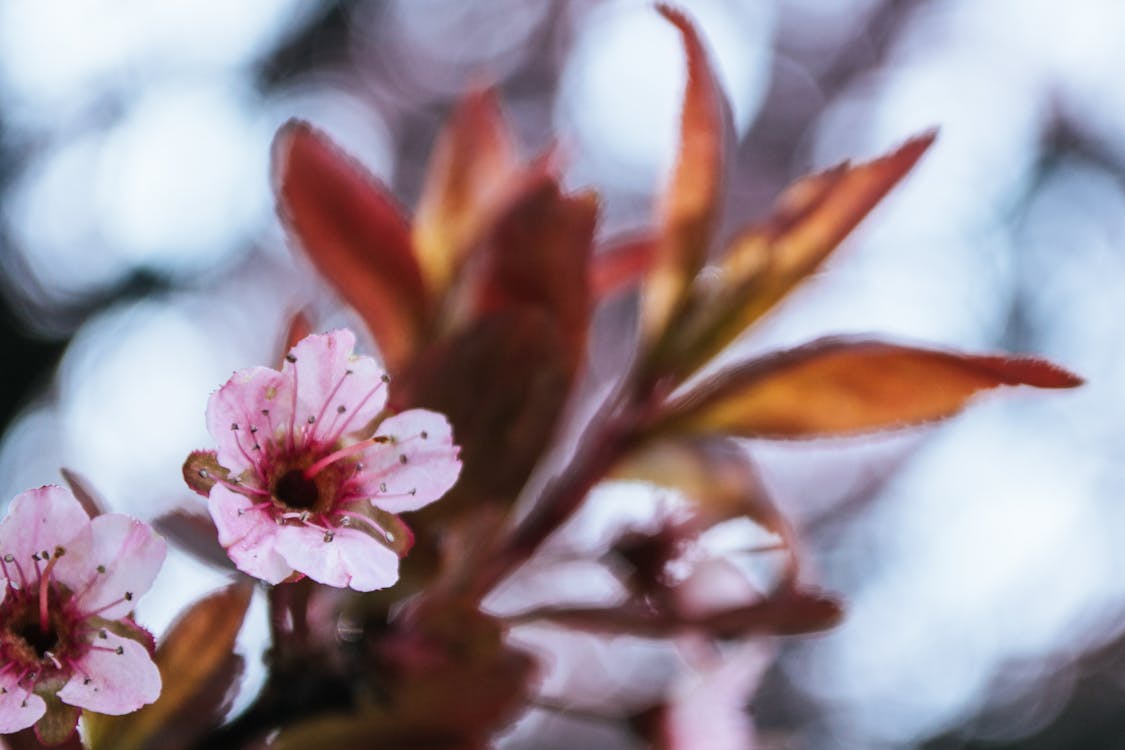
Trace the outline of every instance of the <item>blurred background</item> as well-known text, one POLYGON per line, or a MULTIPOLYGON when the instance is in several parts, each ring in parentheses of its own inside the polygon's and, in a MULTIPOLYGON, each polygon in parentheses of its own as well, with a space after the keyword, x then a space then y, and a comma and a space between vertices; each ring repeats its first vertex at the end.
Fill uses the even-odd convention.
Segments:
MULTIPOLYGON (((724 223, 727 232, 762 214, 788 180, 848 157, 874 157, 929 126, 940 126, 940 140, 912 175, 815 278, 739 347, 738 355, 791 345, 828 332, 870 333, 958 348, 1014 351, 1048 356, 1090 380, 1074 393, 1007 393, 985 399, 944 427, 877 439, 750 446, 781 506, 800 525, 818 583, 844 594, 850 611, 844 624, 826 636, 783 641, 751 704, 762 741, 793 748, 1107 748, 1125 746, 1125 507, 1122 503, 1125 381, 1125 3, 1099 0, 682 0, 705 34, 732 103, 737 135, 724 223)), ((60 465, 78 471, 116 507, 148 519, 191 499, 178 470, 187 451, 210 444, 202 419, 206 398, 234 369, 273 360, 289 313, 311 304, 329 321, 350 322, 290 248, 274 217, 267 165, 272 134, 290 116, 313 120, 391 186, 405 206, 416 200, 432 140, 459 93, 474 83, 496 82, 528 155, 557 138, 566 150, 568 184, 595 187, 604 196, 604 235, 648 225, 652 200, 671 164, 684 63, 676 34, 646 3, 633 0, 396 0, 344 3, 273 0, 62 3, 0 0, 0 498, 57 478, 60 465)), ((139 613, 158 633, 184 603, 222 578, 175 554, 139 613)), ((260 614, 244 635, 251 650, 264 631, 260 614)))

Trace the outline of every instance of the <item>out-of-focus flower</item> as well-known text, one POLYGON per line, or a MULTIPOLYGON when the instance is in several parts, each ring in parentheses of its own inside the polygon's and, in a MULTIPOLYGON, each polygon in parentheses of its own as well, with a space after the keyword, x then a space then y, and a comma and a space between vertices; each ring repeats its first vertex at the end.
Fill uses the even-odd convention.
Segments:
POLYGON ((161 692, 161 676, 151 657, 152 638, 129 617, 137 598, 149 588, 164 559, 166 542, 147 525, 121 514, 105 514, 91 520, 71 492, 56 486, 46 486, 17 495, 0 527, 0 566, 5 582, 0 603, 0 733, 9 733, 35 725, 37 734, 43 742, 60 742, 73 731, 81 708, 119 716, 153 702, 161 692))
POLYGON ((461 466, 447 419, 436 412, 414 408, 382 420, 372 434, 371 423, 384 413, 389 379, 372 358, 354 354, 355 335, 345 329, 307 337, 291 348, 280 371, 260 366, 239 371, 210 398, 206 425, 218 444, 215 467, 205 467, 209 454, 194 453, 184 470, 194 488, 208 488, 209 506, 221 543, 240 570, 271 583, 279 583, 297 572, 324 584, 367 591, 388 587, 397 581, 399 553, 410 547, 410 532, 395 514, 415 510, 438 499, 457 481, 461 466))
POLYGON ((747 710, 747 704, 765 669, 770 663, 769 650, 760 644, 741 644, 727 653, 716 652, 696 656, 696 665, 677 679, 673 686, 669 701, 660 709, 654 746, 662 750, 686 750, 703 747, 713 750, 746 750, 757 746, 753 722, 747 710))

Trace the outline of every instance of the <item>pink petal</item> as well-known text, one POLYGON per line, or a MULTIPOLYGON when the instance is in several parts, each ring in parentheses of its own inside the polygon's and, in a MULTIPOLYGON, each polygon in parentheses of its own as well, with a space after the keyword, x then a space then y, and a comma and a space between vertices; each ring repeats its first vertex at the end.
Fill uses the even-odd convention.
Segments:
POLYGON ((263 367, 253 367, 236 372, 209 400, 206 416, 208 430, 217 443, 219 463, 237 476, 260 463, 264 448, 272 441, 277 441, 287 434, 290 426, 293 405, 292 401, 291 380, 274 370, 263 367))
POLYGON ((30 727, 44 715, 46 709, 45 702, 38 696, 29 692, 26 688, 15 684, 19 675, 13 672, 0 675, 0 734, 9 734, 30 727))
POLYGON ((208 504, 210 513, 218 531, 219 543, 223 546, 234 563, 243 572, 270 583, 278 583, 293 573, 293 569, 275 549, 276 538, 280 527, 273 521, 268 513, 254 508, 252 500, 221 485, 216 485, 211 490, 208 504))
POLYGON ((330 443, 342 435, 361 429, 384 410, 387 397, 386 375, 373 358, 354 354, 355 336, 350 330, 342 329, 325 334, 314 334, 303 339, 292 348, 283 366, 284 377, 291 384, 296 380, 298 397, 296 425, 313 440, 330 443))
POLYGON ((458 458, 459 447, 453 444, 450 424, 442 414, 422 409, 412 409, 384 420, 376 432, 376 436, 391 436, 395 440, 390 444, 376 445, 364 452, 362 460, 365 466, 363 493, 371 497, 373 503, 383 510, 396 514, 420 508, 440 498, 456 483, 462 466, 458 458))
POLYGON ((95 636, 92 649, 76 662, 76 672, 58 693, 58 697, 67 704, 109 715, 119 715, 132 712, 144 705, 154 702, 161 692, 162 684, 160 673, 147 651, 140 643, 103 630, 105 637, 95 636))
POLYGON ((13 499, 7 516, 0 524, 0 557, 10 554, 14 556, 16 563, 5 563, 8 573, 20 584, 19 568, 29 578, 35 578, 35 563, 31 556, 45 551, 52 556, 57 546, 65 547, 90 524, 90 519, 79 503, 68 490, 53 485, 49 485, 21 493, 13 499))
POLYGON ((121 514, 106 514, 92 520, 87 531, 75 539, 65 556, 59 559, 55 569, 56 578, 73 591, 82 591, 76 602, 79 612, 86 614, 96 613, 107 619, 119 619, 136 607, 136 599, 149 589, 165 558, 166 546, 165 540, 146 524, 121 514))
POLYGON ((358 591, 370 591, 391 586, 398 580, 398 555, 364 532, 344 527, 333 528, 331 541, 326 541, 326 532, 312 527, 292 525, 282 528, 278 534, 277 549, 292 567, 318 582, 337 587, 349 587, 358 591))

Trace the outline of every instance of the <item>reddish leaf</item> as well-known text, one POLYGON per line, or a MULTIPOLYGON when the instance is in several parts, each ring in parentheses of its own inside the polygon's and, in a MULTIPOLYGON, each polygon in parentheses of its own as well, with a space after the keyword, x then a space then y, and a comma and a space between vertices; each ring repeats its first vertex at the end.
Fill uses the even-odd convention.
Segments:
POLYGON ((696 274, 706 259, 720 198, 727 107, 724 95, 714 73, 707 51, 695 27, 685 15, 669 6, 658 5, 659 12, 681 32, 687 58, 687 83, 682 110, 680 147, 672 180, 664 195, 660 211, 660 236, 656 248, 655 262, 646 284, 642 305, 642 327, 647 336, 654 339, 674 314, 696 274))
POLYGON ((324 136, 305 123, 292 121, 280 131, 275 142, 275 174, 282 219, 293 232, 318 270, 332 283, 344 300, 354 307, 372 331, 389 371, 397 372, 413 352, 430 314, 426 289, 413 252, 408 224, 383 185, 324 136))
POLYGON ((912 139, 892 153, 875 160, 854 166, 846 163, 822 173, 799 180, 780 196, 769 219, 738 236, 727 251, 718 288, 696 288, 692 315, 684 325, 666 363, 686 375, 725 347, 809 276, 876 205, 907 174, 933 142, 937 133, 931 132, 912 139))
POLYGON ((499 314, 514 308, 542 308, 565 339, 572 370, 576 370, 584 355, 590 307, 588 273, 598 203, 592 194, 563 195, 554 179, 541 174, 524 190, 519 193, 492 229, 481 252, 481 268, 476 271, 475 315, 499 314))
POLYGON ((87 742, 92 750, 169 750, 186 746, 195 738, 220 721, 229 697, 232 684, 241 671, 241 660, 233 651, 235 639, 241 627, 253 589, 249 584, 234 584, 195 603, 173 625, 157 650, 155 659, 162 675, 163 689, 157 701, 131 714, 120 716, 105 716, 87 713, 83 719, 87 742))
POLYGON ((971 355, 839 337, 825 339, 723 371, 670 406, 668 416, 657 430, 686 433, 725 433, 749 437, 802 438, 850 434, 912 425, 945 418, 957 413, 976 392, 1004 385, 1026 385, 1043 388, 1069 388, 1082 384, 1081 378, 1040 359, 971 355))
POLYGON ((651 269, 655 253, 655 238, 647 236, 633 237, 613 243, 596 254, 591 262, 589 287, 595 300, 600 300, 632 286, 651 269))
POLYGON ((411 515, 410 524, 421 537, 431 521, 454 516, 490 501, 512 502, 552 437, 572 380, 563 335, 556 323, 540 308, 514 307, 488 315, 424 352, 410 373, 398 380, 394 408, 425 407, 447 414, 460 445, 463 468, 458 484, 441 500, 411 515))
POLYGON ((491 221, 500 200, 519 167, 516 152, 493 89, 471 93, 460 105, 436 143, 414 222, 413 237, 422 269, 433 293, 438 296, 444 292, 468 252, 491 221))
POLYGON ((760 633, 767 633, 779 635, 795 635, 826 630, 838 624, 843 616, 843 606, 838 598, 815 591, 803 590, 783 590, 763 601, 749 606, 719 612, 706 617, 703 627, 714 636, 722 638, 738 638, 760 633))
POLYGON ((753 604, 722 610, 699 617, 686 617, 654 609, 645 604, 631 602, 615 607, 546 607, 528 612, 510 619, 521 623, 543 621, 585 631, 660 638, 677 636, 687 632, 705 632, 717 638, 735 638, 758 634, 791 635, 825 630, 837 624, 842 616, 842 606, 837 598, 814 592, 786 589, 753 604))

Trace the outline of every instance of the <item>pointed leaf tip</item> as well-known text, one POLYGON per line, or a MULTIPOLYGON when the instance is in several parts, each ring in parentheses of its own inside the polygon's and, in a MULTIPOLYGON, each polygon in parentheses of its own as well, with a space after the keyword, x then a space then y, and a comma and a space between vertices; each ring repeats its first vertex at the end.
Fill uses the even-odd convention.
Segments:
POLYGON ((688 16, 666 5, 658 5, 657 10, 680 31, 684 46, 687 66, 687 78, 680 118, 680 139, 674 171, 661 199, 659 209, 660 238, 656 245, 655 262, 646 283, 642 300, 642 325, 646 335, 654 339, 676 313, 692 281, 706 260, 721 198, 724 158, 727 135, 731 130, 729 108, 703 40, 688 16))
POLYGON ((281 219, 300 244, 315 267, 336 289, 342 298, 356 309, 371 331, 390 370, 395 372, 413 351, 429 315, 428 296, 414 252, 407 219, 387 189, 372 174, 318 130, 302 121, 294 120, 282 127, 275 139, 273 151, 273 175, 281 219))
POLYGON ((935 140, 938 132, 933 128, 910 139, 890 153, 870 161, 855 164, 846 162, 797 180, 781 193, 767 218, 745 229, 731 242, 721 263, 720 283, 694 288, 690 313, 677 325, 676 340, 665 355, 665 367, 679 370, 682 376, 691 373, 737 338, 819 268, 848 235, 910 171, 935 140))
POLYGON ((976 393, 1002 386, 1027 386, 1052 389, 1077 387, 1083 381, 1070 372, 1042 359, 989 355, 975 355, 836 336, 751 361, 721 372, 674 403, 657 430, 690 433, 729 433, 747 437, 784 438, 808 438, 845 435, 911 426, 947 418, 959 412, 976 393))

